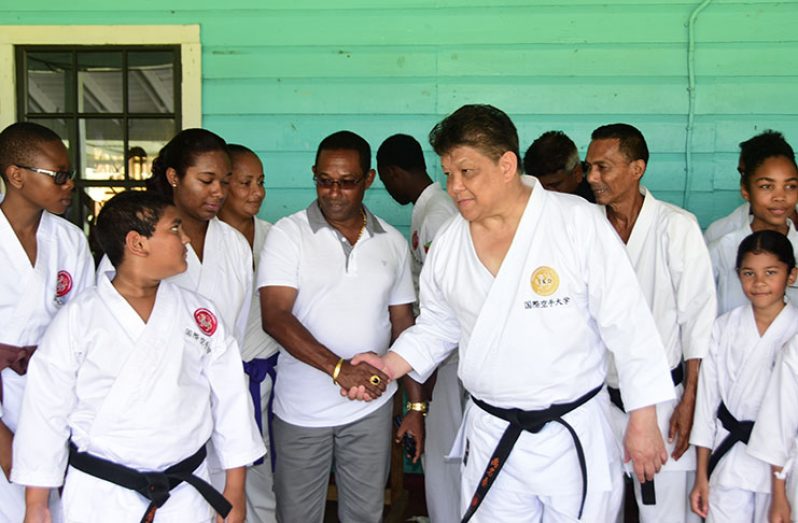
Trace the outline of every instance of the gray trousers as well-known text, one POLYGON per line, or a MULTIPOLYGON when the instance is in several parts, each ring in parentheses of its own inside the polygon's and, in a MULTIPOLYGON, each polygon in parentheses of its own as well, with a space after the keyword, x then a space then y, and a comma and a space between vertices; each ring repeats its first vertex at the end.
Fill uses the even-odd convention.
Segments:
POLYGON ((356 422, 334 427, 304 427, 288 424, 275 415, 273 428, 276 456, 274 483, 277 506, 277 520, 281 523, 323 523, 329 474, 333 464, 338 494, 338 518, 343 523, 378 523, 382 521, 385 487, 390 465, 392 400, 356 422))

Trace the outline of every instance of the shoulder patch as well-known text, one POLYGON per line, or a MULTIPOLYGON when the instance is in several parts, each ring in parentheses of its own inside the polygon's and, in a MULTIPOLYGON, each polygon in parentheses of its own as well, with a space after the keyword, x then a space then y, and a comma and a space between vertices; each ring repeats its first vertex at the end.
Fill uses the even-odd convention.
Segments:
POLYGON ((73 286, 73 280, 69 272, 62 270, 57 273, 56 293, 56 297, 59 298, 63 297, 68 294, 71 290, 73 286))
POLYGON ((218 325, 218 321, 215 315, 209 310, 205 308, 199 308, 194 313, 194 318, 198 326, 203 333, 211 337, 215 332, 218 325))

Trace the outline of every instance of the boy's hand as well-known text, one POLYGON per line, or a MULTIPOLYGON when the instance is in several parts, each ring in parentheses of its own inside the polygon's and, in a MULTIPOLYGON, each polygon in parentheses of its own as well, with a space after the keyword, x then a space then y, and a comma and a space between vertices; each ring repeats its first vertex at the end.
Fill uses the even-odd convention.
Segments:
POLYGON ((691 510, 702 518, 706 518, 708 513, 709 503, 708 504, 709 488, 707 477, 703 477, 699 478, 697 475, 695 484, 690 495, 691 510))
POLYGON ((232 504, 232 509, 226 518, 223 518, 217 514, 216 519, 216 523, 244 523, 246 519, 246 498, 245 491, 246 467, 238 467, 226 470, 226 482, 223 496, 232 504))

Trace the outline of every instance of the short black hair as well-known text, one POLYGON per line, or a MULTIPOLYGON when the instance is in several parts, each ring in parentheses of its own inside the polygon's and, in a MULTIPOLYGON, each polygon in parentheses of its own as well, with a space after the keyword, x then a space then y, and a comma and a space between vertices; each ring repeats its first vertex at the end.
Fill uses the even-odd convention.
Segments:
POLYGON ((126 236, 131 231, 135 231, 145 237, 151 237, 155 230, 155 226, 163 214, 165 208, 173 204, 162 196, 154 192, 129 190, 116 195, 104 204, 98 215, 94 233, 98 244, 108 257, 114 267, 118 267, 124 256, 126 236))
POLYGON ((757 254, 769 253, 773 255, 782 262, 786 264, 788 268, 788 272, 795 268, 796 263, 793 246, 790 241, 785 235, 773 230, 760 230, 749 235, 743 239, 738 248, 735 267, 739 271, 742 265, 743 260, 746 254, 750 253, 757 254))
POLYGON ((779 131, 767 130, 739 144, 740 150, 740 160, 743 166, 743 170, 741 174, 741 182, 744 186, 749 187, 750 178, 761 165, 768 159, 774 157, 783 157, 787 159, 794 165, 796 164, 794 150, 779 131))
POLYGON ((227 151, 231 158, 235 155, 244 154, 251 154, 257 157, 257 154, 250 148, 240 144, 228 143, 227 146, 227 151))
POLYGON ((181 131, 176 135, 162 148, 152 164, 152 176, 146 180, 147 190, 156 192, 169 201, 173 201, 173 190, 166 177, 166 172, 170 167, 176 171, 178 178, 183 178, 188 168, 194 165, 198 156, 205 153, 216 151, 222 151, 227 154, 227 145, 223 138, 208 130, 199 128, 192 128, 181 131))
POLYGON ((503 154, 509 151, 515 154, 520 169, 520 158, 518 134, 514 124, 507 114, 493 106, 485 104, 470 104, 461 107, 435 125, 429 134, 429 141, 436 153, 441 156, 457 147, 466 146, 477 148, 493 160, 497 162, 503 154))
POLYGON ((649 151, 643 134, 635 127, 631 125, 623 123, 615 123, 601 126, 594 130, 591 135, 591 140, 614 139, 619 140, 619 149, 626 157, 630 161, 643 160, 647 165, 649 160, 649 151))
POLYGON ((325 137, 319 144, 314 161, 314 165, 318 164, 320 153, 324 150, 351 150, 358 152, 360 166, 362 170, 362 175, 366 175, 371 168, 371 150, 367 141, 356 133, 346 130, 342 130, 325 137))
POLYGON ((554 174, 562 170, 572 172, 579 162, 579 157, 576 145, 563 131, 552 131, 544 132, 530 145, 525 154, 523 160, 524 171, 531 176, 542 177, 554 174))
POLYGON ((396 166, 407 171, 426 171, 426 165, 422 149, 420 144, 414 137, 404 134, 396 134, 386 139, 379 147, 376 155, 378 167, 396 166))
POLYGON ((17 122, 6 127, 0 134, 0 175, 5 180, 5 170, 12 165, 23 165, 30 166, 37 161, 35 157, 41 144, 56 142, 63 143, 60 137, 52 130, 42 125, 32 122, 17 122))

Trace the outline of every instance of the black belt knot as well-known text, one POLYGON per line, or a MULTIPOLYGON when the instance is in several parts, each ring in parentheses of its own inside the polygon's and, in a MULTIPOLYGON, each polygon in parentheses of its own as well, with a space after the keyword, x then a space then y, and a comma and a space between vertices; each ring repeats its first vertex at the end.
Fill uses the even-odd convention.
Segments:
POLYGON ((717 410, 718 419, 722 425, 729 433, 721 442, 719 446, 711 453, 708 466, 708 477, 710 476, 719 462, 731 449, 735 444, 739 442, 747 445, 753 429, 754 421, 739 421, 729 411, 724 402, 721 402, 717 410))
POLYGON ((582 495, 578 517, 581 519, 587 492, 587 469, 584 451, 579 438, 572 426, 563 419, 565 415, 581 406, 598 394, 603 386, 599 386, 572 402, 561 404, 553 404, 549 408, 535 411, 525 411, 517 408, 505 409, 490 405, 472 396, 474 403, 490 414, 510 422, 493 452, 461 523, 467 523, 474 514, 492 485, 509 456, 512 449, 523 431, 538 433, 550 422, 557 422, 568 430, 573 440, 579 462, 582 478, 582 495))
POLYGON ((205 446, 189 457, 161 472, 142 472, 78 450, 74 443, 69 442, 69 465, 89 475, 137 492, 151 502, 141 520, 142 523, 153 521, 156 511, 170 498, 170 491, 184 481, 196 489, 218 514, 226 518, 233 506, 220 493, 204 480, 193 474, 206 458, 207 454, 205 446))

